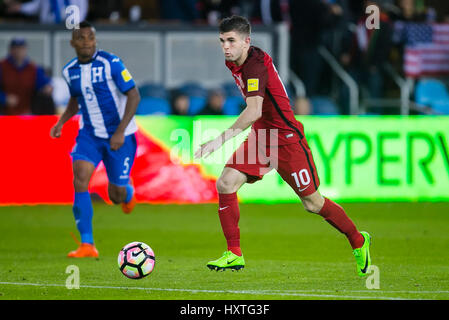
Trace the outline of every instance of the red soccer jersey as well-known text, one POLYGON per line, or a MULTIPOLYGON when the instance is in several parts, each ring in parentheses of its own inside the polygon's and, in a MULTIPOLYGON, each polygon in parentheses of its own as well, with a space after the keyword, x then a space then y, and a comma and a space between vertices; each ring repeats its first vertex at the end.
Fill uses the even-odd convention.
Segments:
MULTIPOLYGON (((231 71, 236 83, 245 99, 254 96, 260 96, 264 98, 263 102, 262 115, 251 127, 256 131, 260 129, 277 129, 277 145, 284 145, 297 142, 304 137, 303 129, 303 125, 295 119, 287 93, 270 56, 265 52, 257 47, 251 46, 248 52, 248 56, 242 65, 238 66, 232 62, 226 61, 226 65, 231 71)), ((276 145, 273 140, 269 141, 269 134, 267 131, 267 144, 276 145)))

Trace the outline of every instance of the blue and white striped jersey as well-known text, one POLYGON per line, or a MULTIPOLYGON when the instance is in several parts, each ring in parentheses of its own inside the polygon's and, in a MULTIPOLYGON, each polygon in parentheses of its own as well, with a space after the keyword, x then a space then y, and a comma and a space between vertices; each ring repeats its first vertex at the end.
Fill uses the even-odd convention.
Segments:
MULTIPOLYGON (((80 129, 84 130, 100 138, 110 138, 118 126, 124 114, 127 99, 126 92, 135 87, 135 83, 131 75, 122 62, 117 56, 101 50, 97 50, 89 62, 85 63, 80 63, 77 58, 72 59, 63 69, 62 73, 64 78, 68 84, 71 96, 77 98, 81 112, 80 125, 80 129)), ((134 117, 129 124, 125 131, 125 136, 133 133, 137 131, 137 127, 134 117)))

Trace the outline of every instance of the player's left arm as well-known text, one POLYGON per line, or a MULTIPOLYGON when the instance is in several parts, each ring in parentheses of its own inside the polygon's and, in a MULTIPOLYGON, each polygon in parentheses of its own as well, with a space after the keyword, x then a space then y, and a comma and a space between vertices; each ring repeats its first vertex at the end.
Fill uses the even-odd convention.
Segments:
POLYGON ((110 145, 112 150, 118 150, 123 145, 125 138, 125 130, 135 114, 140 100, 140 95, 133 78, 128 70, 123 63, 118 57, 114 57, 111 61, 111 69, 112 77, 119 90, 127 96, 127 100, 123 117, 115 132, 110 139, 110 145))
POLYGON ((138 105, 140 101, 140 96, 139 92, 136 87, 134 87, 126 92, 127 100, 123 117, 120 123, 115 132, 111 137, 110 141, 110 145, 112 150, 117 150, 123 145, 125 138, 125 131, 128 125, 134 116, 136 112, 138 105))
POLYGON ((251 96, 246 99, 247 106, 241 113, 233 125, 216 138, 204 144, 202 144, 195 154, 195 158, 206 157, 212 153, 217 150, 227 141, 232 138, 236 136, 249 127, 255 122, 262 116, 263 97, 259 96, 251 96))

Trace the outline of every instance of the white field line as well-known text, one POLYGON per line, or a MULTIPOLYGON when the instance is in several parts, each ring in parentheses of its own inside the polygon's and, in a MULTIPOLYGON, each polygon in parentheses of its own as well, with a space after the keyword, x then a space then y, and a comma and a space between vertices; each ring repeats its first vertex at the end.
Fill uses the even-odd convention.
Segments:
MULTIPOLYGON (((103 289, 126 290, 160 291, 198 293, 211 293, 234 294, 264 295, 281 296, 315 297, 318 298, 338 298, 361 299, 401 300, 407 300, 408 298, 381 296, 366 296, 338 294, 323 294, 311 293, 314 292, 336 292, 331 290, 297 290, 299 291, 289 290, 284 291, 276 290, 216 290, 194 289, 164 288, 131 287, 81 285, 80 288, 103 289)), ((30 283, 0 282, 0 285, 32 286, 41 287, 66 287, 62 284, 50 284, 30 283)), ((381 291, 384 293, 425 293, 418 291, 381 291)), ((447 291, 426 291, 426 293, 447 293, 447 291)), ((366 291, 341 291, 341 293, 350 292, 358 292, 369 293, 366 291)), ((373 291, 374 293, 380 292, 377 290, 373 291)))
POLYGON ((397 293, 420 294, 449 294, 449 291, 445 290, 426 291, 426 290, 421 291, 415 290, 382 290, 378 289, 358 290, 333 290, 315 289, 305 290, 285 289, 281 290, 275 289, 273 289, 269 291, 272 292, 278 292, 276 291, 285 292, 333 292, 346 293, 344 292, 353 293, 397 293))

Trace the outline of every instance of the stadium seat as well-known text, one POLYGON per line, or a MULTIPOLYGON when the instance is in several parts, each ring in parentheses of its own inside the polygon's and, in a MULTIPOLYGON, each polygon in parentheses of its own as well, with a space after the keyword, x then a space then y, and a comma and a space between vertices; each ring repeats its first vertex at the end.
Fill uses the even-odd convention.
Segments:
POLYGON ((228 115, 236 115, 240 114, 241 110, 241 105, 245 105, 245 102, 235 82, 228 82, 221 85, 226 98, 224 103, 223 110, 223 114, 228 115))
POLYGON ((155 97, 142 97, 136 112, 137 115, 166 115, 171 113, 171 107, 169 102, 167 99, 155 97))
POLYGON ((320 96, 315 96, 310 98, 310 101, 312 105, 312 110, 313 110, 312 114, 317 115, 337 115, 339 114, 338 109, 334 102, 330 99, 326 97, 320 96))
MULTIPOLYGON (((242 105, 245 105, 245 102, 235 82, 227 82, 222 85, 222 88, 225 94, 226 98, 223 108, 223 113, 226 115, 236 115, 240 114, 242 105)), ((293 88, 289 85, 287 85, 286 88, 287 93, 292 102, 295 96, 293 88)))
POLYGON ((191 115, 195 115, 199 113, 205 106, 207 102, 207 98, 206 97, 196 96, 189 96, 189 107, 188 114, 191 115))
POLYGON ((139 92, 142 97, 152 97, 157 98, 168 99, 168 92, 164 86, 160 84, 149 83, 145 83, 140 86, 139 87, 139 92))
POLYGON ((239 115, 241 111, 241 106, 246 104, 242 96, 227 96, 224 103, 223 108, 223 114, 226 115, 239 115))
POLYGON ((191 82, 193 83, 187 83, 180 87, 179 90, 182 93, 188 96, 190 101, 189 111, 188 114, 191 115, 195 115, 199 113, 203 109, 207 102, 207 98, 208 94, 207 90, 197 83, 191 82))
POLYGON ((449 93, 444 83, 438 80, 434 79, 424 79, 426 80, 421 80, 417 83, 415 91, 415 100, 418 105, 428 106, 435 111, 439 113, 445 114, 449 114, 449 93))
POLYGON ((227 97, 240 97, 242 96, 235 82, 227 82, 222 85, 222 88, 224 92, 227 97))
POLYGON ((179 88, 179 91, 190 96, 194 96, 207 97, 208 92, 207 91, 206 89, 199 84, 194 82, 190 82, 192 83, 187 83, 183 85, 179 88))

